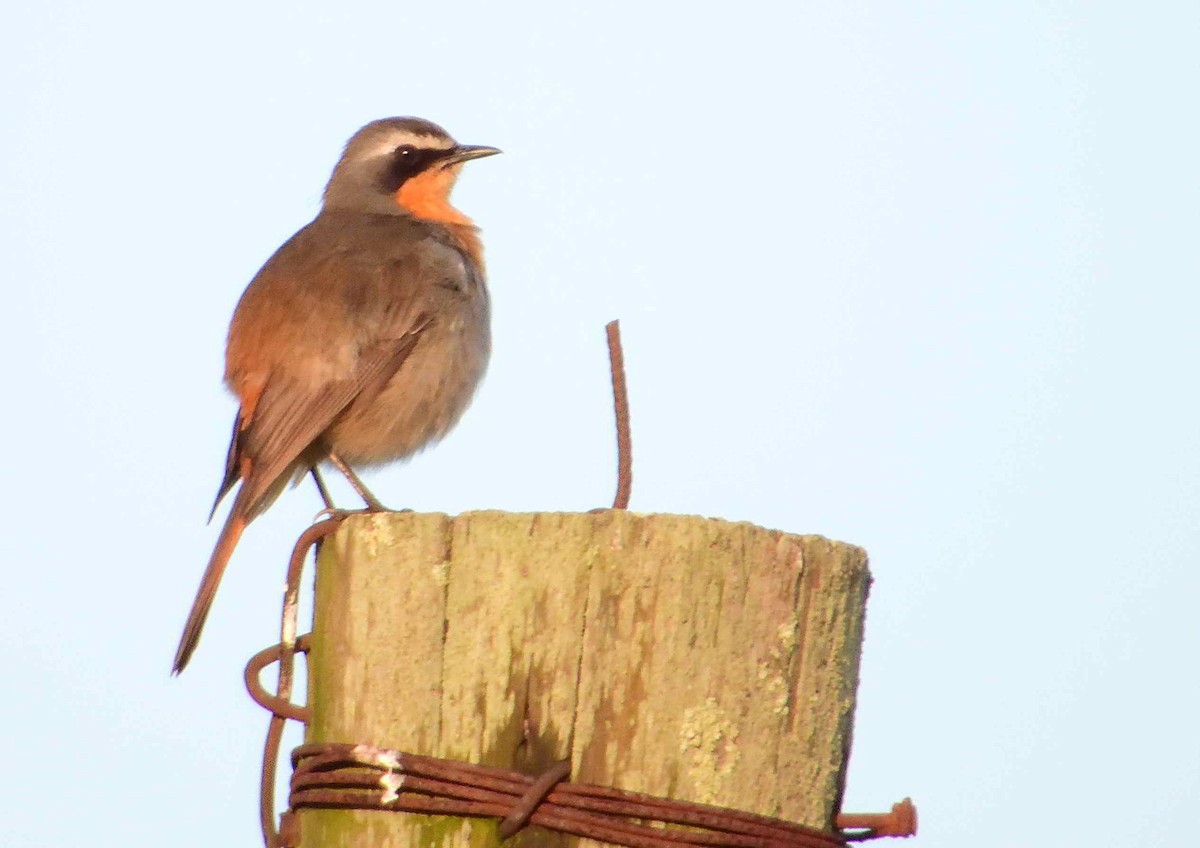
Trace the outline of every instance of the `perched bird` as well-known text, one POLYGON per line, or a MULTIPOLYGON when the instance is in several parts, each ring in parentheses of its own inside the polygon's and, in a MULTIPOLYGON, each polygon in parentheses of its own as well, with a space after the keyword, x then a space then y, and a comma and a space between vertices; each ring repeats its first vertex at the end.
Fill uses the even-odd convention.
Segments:
POLYGON ((345 474, 372 510, 383 508, 350 470, 406 458, 445 435, 464 413, 485 370, 490 350, 489 309, 480 238, 473 222, 450 204, 449 196, 464 162, 501 152, 492 147, 460 145, 438 125, 415 117, 381 119, 364 126, 348 142, 325 189, 321 213, 277 250, 253 279, 237 304, 227 339, 225 382, 240 402, 216 505, 241 482, 189 613, 172 667, 176 675, 188 665, 225 568, 247 524, 269 507, 288 483, 311 470, 325 501, 330 503, 315 466, 327 459, 345 474))

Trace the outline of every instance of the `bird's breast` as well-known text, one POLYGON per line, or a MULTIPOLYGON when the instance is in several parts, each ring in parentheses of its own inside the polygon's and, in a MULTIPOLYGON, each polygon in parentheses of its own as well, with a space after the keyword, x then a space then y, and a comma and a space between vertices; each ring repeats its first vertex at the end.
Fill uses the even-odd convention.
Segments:
POLYGON ((379 394, 365 401, 352 403, 327 432, 324 441, 346 461, 357 466, 379 464, 408 457, 445 436, 469 405, 486 369, 490 353, 490 336, 486 310, 466 308, 435 314, 429 326, 422 331, 412 352, 379 394))

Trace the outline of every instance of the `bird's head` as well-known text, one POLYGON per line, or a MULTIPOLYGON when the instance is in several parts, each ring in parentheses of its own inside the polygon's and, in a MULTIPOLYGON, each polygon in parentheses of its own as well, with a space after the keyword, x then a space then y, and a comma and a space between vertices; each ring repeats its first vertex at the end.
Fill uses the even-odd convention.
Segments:
POLYGON ((349 140, 324 192, 324 207, 407 215, 450 223, 466 222, 465 218, 449 205, 449 196, 464 162, 500 153, 495 147, 460 145, 440 126, 419 118, 401 117, 377 120, 364 126, 349 140))

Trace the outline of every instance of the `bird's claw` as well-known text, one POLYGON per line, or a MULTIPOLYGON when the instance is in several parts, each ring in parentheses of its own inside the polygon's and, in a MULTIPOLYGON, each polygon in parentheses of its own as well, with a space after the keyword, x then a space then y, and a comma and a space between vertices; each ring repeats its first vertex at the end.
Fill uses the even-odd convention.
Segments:
POLYGON ((406 513, 414 511, 408 508, 395 510, 379 504, 357 509, 346 509, 334 507, 328 507, 315 514, 313 518, 314 523, 325 519, 341 521, 351 516, 384 513, 406 513))

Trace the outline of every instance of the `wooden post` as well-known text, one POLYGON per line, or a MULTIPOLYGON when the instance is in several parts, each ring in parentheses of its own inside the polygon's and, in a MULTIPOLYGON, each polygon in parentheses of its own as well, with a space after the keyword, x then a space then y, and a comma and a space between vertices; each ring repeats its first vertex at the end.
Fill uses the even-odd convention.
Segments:
MULTIPOLYGON (((869 574, 864 550, 815 536, 795 536, 742 523, 682 516, 608 511, 590 514, 476 512, 457 516, 405 513, 351 517, 325 545, 319 559, 309 686, 310 742, 364 743, 538 773, 556 760, 571 758, 572 780, 733 807, 828 829, 839 809, 849 751, 869 574)), ((303 848, 496 845, 495 822, 381 812, 317 810, 300 814, 303 848)), ((524 845, 562 845, 582 841, 529 828, 514 839, 524 845)))

